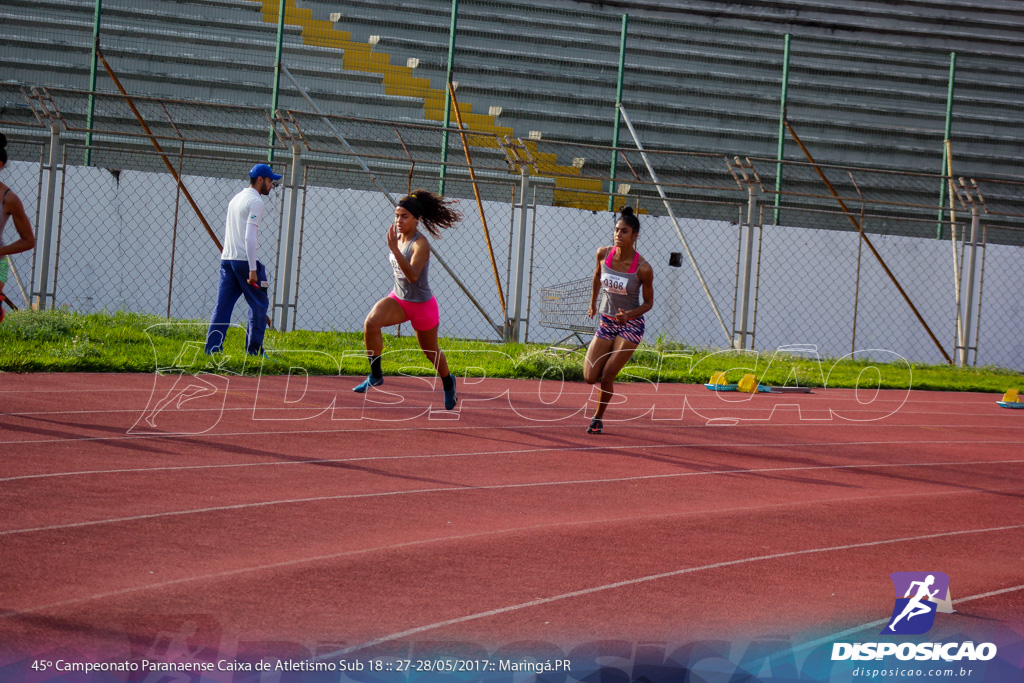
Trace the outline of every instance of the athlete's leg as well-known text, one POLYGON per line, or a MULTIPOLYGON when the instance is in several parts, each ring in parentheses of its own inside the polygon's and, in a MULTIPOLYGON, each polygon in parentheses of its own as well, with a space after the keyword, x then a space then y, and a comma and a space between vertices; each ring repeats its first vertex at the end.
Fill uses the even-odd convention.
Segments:
POLYGON ((453 410, 457 404, 458 396, 455 384, 455 379, 450 372, 445 354, 439 347, 437 338, 438 326, 436 325, 428 329, 420 330, 414 329, 421 349, 433 365, 442 382, 444 397, 444 406, 446 410, 453 410))
POLYGON ((383 327, 397 325, 408 320, 406 312, 396 300, 390 297, 385 297, 377 302, 364 320, 364 343, 369 357, 381 356, 383 352, 383 340, 381 331, 383 327))
POLYGON ((443 378, 450 374, 445 354, 439 347, 438 342, 438 325, 429 329, 423 330, 414 330, 420 347, 437 372, 438 376, 443 378))
POLYGON ((620 371, 630 359, 638 345, 638 344, 617 336, 612 344, 612 348, 603 365, 600 378, 600 398, 594 417, 598 419, 603 419, 603 415, 614 392, 614 381, 620 371))
POLYGON ((602 370, 608 359, 608 355, 612 349, 614 339, 607 339, 599 337, 595 335, 588 348, 584 362, 583 371, 584 381, 589 384, 595 384, 600 382, 602 370))
POLYGON ((370 386, 377 386, 383 383, 383 376, 381 368, 381 357, 383 353, 383 341, 381 329, 388 326, 397 325, 409 319, 405 310, 397 300, 389 296, 384 298, 377 302, 364 321, 364 341, 370 366, 370 375, 352 390, 358 393, 365 393, 370 386))

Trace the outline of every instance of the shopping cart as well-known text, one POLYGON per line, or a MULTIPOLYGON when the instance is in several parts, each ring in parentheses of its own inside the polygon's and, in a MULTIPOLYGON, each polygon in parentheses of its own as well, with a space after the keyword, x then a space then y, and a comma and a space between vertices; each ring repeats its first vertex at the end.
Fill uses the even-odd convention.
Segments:
POLYGON ((590 342, 589 336, 593 335, 596 325, 595 320, 588 317, 587 313, 590 303, 593 285, 593 279, 589 277, 540 289, 540 309, 537 325, 570 333, 549 346, 549 350, 555 351, 572 352, 584 347, 590 342), (560 345, 573 337, 579 344, 571 348, 560 345))

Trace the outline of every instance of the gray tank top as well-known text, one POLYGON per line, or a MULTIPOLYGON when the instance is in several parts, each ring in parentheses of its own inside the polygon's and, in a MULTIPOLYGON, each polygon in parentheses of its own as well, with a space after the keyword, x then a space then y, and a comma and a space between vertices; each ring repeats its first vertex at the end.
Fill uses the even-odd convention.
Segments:
POLYGON ((629 269, 625 272, 613 270, 610 265, 616 251, 616 247, 612 247, 607 256, 601 265, 601 296, 598 311, 601 315, 613 317, 617 314, 618 310, 629 311, 639 307, 641 285, 636 271, 644 261, 637 252, 629 269))
MULTIPOLYGON (((416 282, 410 282, 403 273, 394 254, 389 252, 389 259, 393 268, 394 276, 394 294, 400 299, 411 302, 425 302, 430 300, 433 296, 428 280, 429 258, 425 264, 416 282)), ((413 239, 408 242, 400 251, 407 261, 411 261, 412 249, 414 243, 420 238, 421 234, 417 232, 413 239)))

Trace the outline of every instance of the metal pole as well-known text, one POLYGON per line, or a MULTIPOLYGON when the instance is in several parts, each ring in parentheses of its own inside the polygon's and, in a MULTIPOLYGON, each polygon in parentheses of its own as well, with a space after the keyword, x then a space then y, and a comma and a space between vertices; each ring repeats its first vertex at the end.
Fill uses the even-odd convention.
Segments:
POLYGON ((620 121, 619 110, 622 100, 628 21, 628 14, 623 14, 620 41, 620 47, 614 122, 613 129, 613 150, 610 171, 608 211, 614 211, 614 196, 616 189, 616 177, 618 162, 618 150, 620 130, 620 121))
MULTIPOLYGON (((445 191, 449 137, 448 129, 451 123, 451 109, 452 103, 450 98, 445 98, 441 154, 441 164, 439 174, 439 194, 443 195, 445 191)), ((452 83, 458 9, 458 0, 452 0, 451 11, 446 79, 446 83, 452 83)))
POLYGON ((45 310, 50 286, 49 278, 50 272, 50 253, 52 249, 52 238, 54 211, 56 200, 56 183, 59 161, 61 157, 61 125, 59 121, 51 121, 51 133, 48 176, 47 181, 47 192, 45 200, 41 243, 36 247, 41 256, 38 285, 35 293, 37 297, 36 301, 38 310, 45 310))
MULTIPOLYGON (((278 21, 276 38, 275 57, 274 79, 272 91, 271 116, 275 115, 278 108, 281 70, 282 66, 283 34, 285 20, 286 0, 280 0, 278 21)), ((267 157, 269 162, 273 162, 274 158, 274 148, 276 140, 276 132, 274 126, 270 126, 268 145, 268 152, 267 157)))
POLYGON ((778 134, 777 159, 773 224, 778 226, 780 213, 784 150, 786 110, 788 98, 788 87, 791 46, 791 35, 787 33, 784 37, 784 46, 782 84, 780 103, 780 114, 778 134))
POLYGON ((521 320, 522 300, 524 287, 525 249, 527 225, 526 221, 527 209, 527 199, 529 188, 529 167, 525 163, 521 167, 520 212, 517 239, 517 248, 516 267, 511 330, 511 340, 521 342, 521 320))
POLYGON ((744 257, 744 266, 743 285, 741 295, 741 305, 740 324, 738 349, 747 349, 748 324, 750 300, 752 261, 753 253, 754 226, 757 207, 757 188, 754 182, 748 180, 748 211, 746 225, 746 241, 744 257))
POLYGON ((712 296, 709 288, 684 236, 666 195, 649 160, 636 132, 624 108, 620 103, 619 109, 624 120, 644 161, 652 180, 656 187, 690 261, 706 295, 717 319, 731 347, 733 341, 732 336, 712 296))
MULTIPOLYGON (((167 309, 166 317, 170 320, 171 314, 174 275, 176 260, 176 246, 179 221, 179 215, 181 192, 181 187, 176 184, 176 191, 174 217, 173 223, 168 286, 167 309)), ((185 144, 183 140, 180 144, 178 166, 177 171, 180 178, 182 167, 185 144)))
MULTIPOLYGON (((946 114, 944 132, 943 157, 941 174, 945 175, 947 172, 949 148, 950 144, 956 65, 956 53, 951 51, 948 84, 946 114)), ((944 210, 946 186, 946 179, 940 183, 940 192, 937 230, 936 239, 942 239, 943 216, 944 210)))
POLYGON ((459 132, 467 163, 469 174, 482 224, 484 235, 496 285, 502 312, 503 319, 507 317, 507 306, 502 288, 487 224, 485 211, 483 206, 475 171, 472 161, 466 133, 462 126, 462 119, 453 85, 449 80, 447 85, 451 100, 454 105, 456 118, 459 128, 459 132))
POLYGON ((293 262, 295 258, 295 232, 297 200, 299 187, 302 182, 302 149, 300 144, 296 143, 292 145, 292 155, 291 180, 285 225, 285 235, 282 258, 283 264, 280 291, 281 312, 280 331, 288 331, 288 310, 290 306, 291 290, 293 275, 293 262))
MULTIPOLYGON (((531 231, 529 253, 529 266, 527 280, 527 292, 532 292, 532 287, 533 265, 535 249, 535 233, 537 214, 537 189, 534 185, 531 210, 532 211, 531 224, 531 231)), ((529 324, 531 317, 531 305, 532 297, 528 297, 526 305, 526 324, 523 337, 523 343, 529 343, 529 324)), ((982 267, 982 274, 984 271, 984 258, 983 256, 982 267)))
POLYGON ((956 341, 957 346, 963 346, 964 342, 961 312, 961 293, 962 283, 960 269, 961 258, 958 254, 958 229, 954 201, 953 166, 951 144, 947 139, 944 145, 944 152, 947 164, 946 170, 949 177, 949 216, 951 232, 951 242, 953 261, 955 304, 956 313, 955 317, 956 341))
POLYGON ((971 229, 971 238, 969 246, 969 256, 966 275, 966 292, 964 298, 963 331, 964 341, 960 351, 960 366, 967 366, 969 350, 971 343, 971 320, 972 316, 977 249, 977 238, 980 225, 981 207, 978 203, 972 202, 971 207, 972 220, 971 229))
POLYGON ((96 87, 98 63, 97 55, 100 35, 101 11, 102 0, 95 0, 93 38, 93 47, 90 72, 88 106, 86 127, 87 131, 85 141, 86 145, 84 165, 91 166, 91 155, 92 133, 94 122, 95 99, 94 94, 96 87))

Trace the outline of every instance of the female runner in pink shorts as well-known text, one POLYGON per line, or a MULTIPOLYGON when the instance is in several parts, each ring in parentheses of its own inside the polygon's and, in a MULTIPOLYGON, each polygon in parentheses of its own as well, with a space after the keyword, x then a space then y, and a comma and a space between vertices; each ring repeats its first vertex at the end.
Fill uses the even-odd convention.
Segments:
POLYGON ((584 379, 588 384, 600 384, 599 402, 586 433, 599 434, 603 433, 603 416, 613 393, 613 386, 616 376, 629 360, 642 339, 645 329, 644 314, 653 307, 653 268, 635 251, 640 225, 630 206, 623 209, 614 229, 614 246, 598 248, 588 317, 600 313, 599 326, 588 349, 584 363, 584 379), (644 300, 640 304, 641 289, 644 300))
POLYGON ((427 239, 419 230, 421 226, 434 237, 440 237, 440 229, 453 227, 461 218, 451 202, 426 190, 418 189, 411 194, 402 198, 395 209, 394 221, 386 234, 394 276, 394 288, 391 294, 377 302, 364 321, 364 341, 370 364, 370 375, 352 391, 363 394, 369 387, 383 384, 381 361, 383 350, 382 328, 410 321, 421 349, 434 366, 442 381, 445 409, 453 410, 458 400, 454 378, 450 373, 445 355, 438 346, 439 315, 437 302, 430 289, 428 280, 430 251, 427 239))

